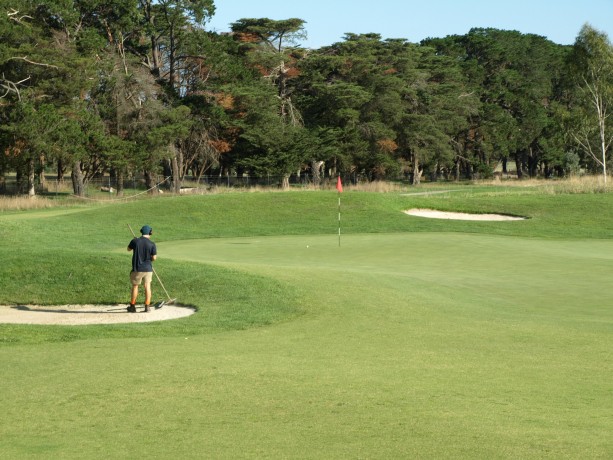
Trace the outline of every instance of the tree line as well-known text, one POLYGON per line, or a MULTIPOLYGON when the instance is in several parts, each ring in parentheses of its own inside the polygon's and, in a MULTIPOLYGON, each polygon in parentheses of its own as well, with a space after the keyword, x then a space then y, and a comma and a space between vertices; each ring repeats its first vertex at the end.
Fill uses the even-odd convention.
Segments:
POLYGON ((560 177, 582 170, 607 174, 612 136, 608 107, 613 97, 613 48, 607 36, 587 24, 579 31, 574 45, 558 45, 538 35, 488 28, 474 28, 467 33, 413 43, 402 39, 383 39, 377 34, 346 34, 342 41, 314 50, 299 46, 307 33, 302 19, 243 18, 231 24, 231 33, 210 32, 205 25, 215 12, 214 0, 43 0, 0 0, 0 184, 9 174, 16 175, 22 193, 34 194, 45 185, 45 172, 52 171, 60 182, 69 175, 75 195, 82 195, 87 181, 108 173, 122 195, 124 181, 141 176, 150 189, 161 174, 178 193, 183 179, 215 175, 276 175, 286 188, 292 175, 307 174, 316 184, 325 177, 348 173, 368 181, 405 177, 411 181, 491 177, 498 166, 505 173, 511 164, 519 177, 560 177))

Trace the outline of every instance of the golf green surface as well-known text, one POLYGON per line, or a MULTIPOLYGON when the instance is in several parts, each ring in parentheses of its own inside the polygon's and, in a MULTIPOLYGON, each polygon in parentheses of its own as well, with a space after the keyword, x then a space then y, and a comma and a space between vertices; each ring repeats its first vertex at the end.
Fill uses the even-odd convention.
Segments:
MULTIPOLYGON (((504 457, 514 450, 529 456, 605 456, 613 451, 611 441, 601 421, 611 415, 611 290, 595 288, 609 284, 613 241, 557 241, 481 235, 425 234, 343 235, 340 248, 334 236, 306 236, 215 239, 178 241, 161 244, 159 249, 170 258, 234 266, 300 285, 312 298, 313 309, 305 317, 280 325, 248 332, 233 344, 238 347, 232 355, 235 372, 256 366, 253 384, 264 394, 239 395, 245 406, 263 404, 270 408, 270 418, 256 423, 279 425, 273 444, 286 436, 297 443, 291 448, 278 451, 288 455, 306 448, 304 436, 343 445, 333 456, 359 451, 366 435, 382 443, 364 456, 381 458, 407 455, 426 456, 470 455, 470 445, 479 439, 479 457, 504 457), (301 404, 295 404, 293 392, 300 393, 301 404)), ((215 353, 207 347, 210 363, 227 356, 227 343, 215 353)))
MULTIPOLYGON (((317 297, 317 320, 323 324, 330 320, 327 315, 344 319, 333 326, 339 334, 355 334, 349 324, 369 324, 374 317, 389 339, 400 323, 413 332, 424 332, 422 321, 440 320, 439 326, 458 327, 455 319, 465 321, 467 326, 492 328, 505 337, 510 331, 544 327, 560 327, 559 334, 582 331, 588 334, 611 326, 611 305, 613 297, 608 289, 600 290, 594 286, 607 286, 610 280, 609 270, 613 256, 613 242, 604 240, 576 241, 547 240, 464 234, 375 234, 342 236, 340 248, 334 236, 304 236, 210 239, 177 241, 161 244, 160 249, 166 256, 174 259, 232 266, 296 284, 317 297), (335 299, 334 292, 342 292, 341 298, 335 299)), ((402 329, 393 343, 401 343, 407 331, 402 329)), ((483 330, 479 334, 492 334, 493 330, 483 330)))

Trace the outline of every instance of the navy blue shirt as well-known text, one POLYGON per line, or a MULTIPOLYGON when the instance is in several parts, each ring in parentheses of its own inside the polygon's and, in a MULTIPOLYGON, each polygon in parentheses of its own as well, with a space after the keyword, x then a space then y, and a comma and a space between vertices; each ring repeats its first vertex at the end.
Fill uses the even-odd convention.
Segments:
POLYGON ((141 237, 132 239, 128 246, 133 251, 132 260, 132 271, 141 272, 153 272, 152 261, 152 256, 158 255, 155 243, 148 238, 143 236, 141 237))

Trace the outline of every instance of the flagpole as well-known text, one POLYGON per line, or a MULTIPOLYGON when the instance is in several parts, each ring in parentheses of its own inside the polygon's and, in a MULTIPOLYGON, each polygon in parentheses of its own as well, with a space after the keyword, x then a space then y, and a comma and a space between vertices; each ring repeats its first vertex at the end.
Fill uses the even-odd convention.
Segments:
POLYGON ((342 183, 340 175, 338 175, 336 189, 337 187, 338 195, 338 242, 339 248, 341 245, 341 194, 343 190, 342 185, 342 183))
POLYGON ((341 196, 340 198, 341 194, 339 191, 338 196, 338 242, 339 248, 341 245, 341 196))

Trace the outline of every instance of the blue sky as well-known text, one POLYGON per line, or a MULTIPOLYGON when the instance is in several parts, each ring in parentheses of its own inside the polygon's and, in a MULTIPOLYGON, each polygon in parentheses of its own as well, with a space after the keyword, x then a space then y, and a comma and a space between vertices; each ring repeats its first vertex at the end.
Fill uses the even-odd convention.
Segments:
POLYGON ((606 33, 613 42, 613 0, 425 0, 312 0, 296 2, 291 0, 215 0, 216 14, 208 24, 206 29, 221 32, 229 31, 229 24, 241 18, 263 18, 278 19, 299 18, 305 20, 308 39, 300 44, 304 47, 317 48, 341 41, 346 33, 378 33, 384 38, 402 38, 416 43, 425 38, 467 33, 472 27, 489 27, 538 34, 560 44, 572 44, 584 23, 588 23, 595 28, 606 33))

